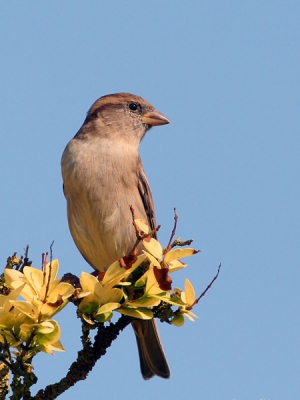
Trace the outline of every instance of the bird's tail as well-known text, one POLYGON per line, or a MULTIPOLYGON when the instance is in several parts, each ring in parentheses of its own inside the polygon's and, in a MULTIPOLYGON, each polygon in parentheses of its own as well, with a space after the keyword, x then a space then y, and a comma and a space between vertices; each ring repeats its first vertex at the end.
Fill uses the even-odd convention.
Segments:
POLYGON ((159 335, 156 323, 154 319, 149 320, 136 320, 132 322, 132 324, 136 337, 137 342, 140 361, 140 367, 143 378, 146 380, 151 378, 155 375, 159 376, 163 378, 170 378, 170 372, 159 335))

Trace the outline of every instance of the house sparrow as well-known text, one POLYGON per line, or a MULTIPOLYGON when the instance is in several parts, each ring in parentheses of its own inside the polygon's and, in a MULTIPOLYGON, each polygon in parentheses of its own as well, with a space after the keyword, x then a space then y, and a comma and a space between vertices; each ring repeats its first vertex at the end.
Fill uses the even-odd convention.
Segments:
MULTIPOLYGON (((67 145, 62 156, 62 173, 64 184, 64 192, 67 202, 68 221, 71 234, 79 250, 85 259, 95 270, 102 271, 112 263, 130 253, 136 240, 136 235, 132 225, 131 204, 135 212, 135 217, 147 221, 152 231, 156 227, 154 206, 151 192, 138 151, 139 144, 148 130, 153 126, 169 124, 169 120, 144 99, 138 96, 126 93, 118 93, 101 97, 92 105, 82 126, 75 136, 67 145)), ((170 372, 159 336, 155 320, 135 320, 132 324, 136 336, 140 360, 141 373, 144 379, 149 379, 155 375, 169 379, 170 372)))

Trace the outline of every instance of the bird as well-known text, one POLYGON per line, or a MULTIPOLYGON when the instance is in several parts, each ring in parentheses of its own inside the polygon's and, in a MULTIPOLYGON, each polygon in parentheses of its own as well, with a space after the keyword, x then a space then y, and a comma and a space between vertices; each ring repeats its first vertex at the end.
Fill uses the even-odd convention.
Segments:
MULTIPOLYGON (((139 153, 139 146, 147 131, 154 126, 169 124, 170 120, 142 97, 128 93, 116 93, 103 96, 96 100, 88 111, 83 124, 74 137, 67 145, 62 155, 61 164, 64 194, 67 202, 67 212, 69 228, 75 244, 86 261, 97 271, 103 271, 114 262, 129 254, 136 241, 136 234, 133 228, 130 206, 134 208, 135 218, 146 221, 152 231, 156 226, 155 212, 152 194, 139 153)), ((155 319, 147 320, 135 319, 132 323, 136 338, 142 376, 146 380, 156 375, 163 378, 170 378, 170 371, 160 338, 155 319)))

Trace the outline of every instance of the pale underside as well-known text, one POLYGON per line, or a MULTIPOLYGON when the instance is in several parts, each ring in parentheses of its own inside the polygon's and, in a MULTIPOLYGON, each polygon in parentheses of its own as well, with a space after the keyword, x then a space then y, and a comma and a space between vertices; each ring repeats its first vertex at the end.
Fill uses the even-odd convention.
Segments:
MULTIPOLYGON (((148 219, 139 187, 141 186, 137 168, 137 164, 145 181, 146 179, 137 150, 124 142, 117 146, 109 140, 105 141, 95 138, 91 138, 85 142, 81 140, 74 139, 70 142, 63 155, 64 160, 63 167, 64 189, 67 202, 69 227, 74 240, 79 250, 86 260, 97 270, 103 270, 113 262, 128 254, 132 249, 136 240, 135 230, 132 224, 132 215, 130 209, 131 204, 135 212, 135 218, 148 219), (76 185, 68 185, 68 182, 76 182, 76 185), (96 161, 102 157, 101 163, 96 161), (94 202, 98 203, 96 208, 94 202)), ((150 190, 146 181, 150 197, 150 190)))

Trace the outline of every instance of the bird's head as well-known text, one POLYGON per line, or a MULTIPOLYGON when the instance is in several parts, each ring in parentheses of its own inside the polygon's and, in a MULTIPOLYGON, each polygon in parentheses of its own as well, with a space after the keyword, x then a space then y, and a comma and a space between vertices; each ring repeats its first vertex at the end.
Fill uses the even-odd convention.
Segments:
POLYGON ((98 99, 89 110, 81 130, 81 133, 97 135, 112 140, 123 140, 133 142, 138 145, 147 131, 153 126, 157 126, 171 123, 169 119, 156 109, 148 102, 139 96, 127 93, 117 93, 104 96, 98 99))

